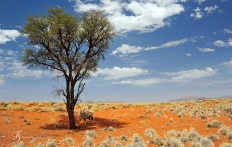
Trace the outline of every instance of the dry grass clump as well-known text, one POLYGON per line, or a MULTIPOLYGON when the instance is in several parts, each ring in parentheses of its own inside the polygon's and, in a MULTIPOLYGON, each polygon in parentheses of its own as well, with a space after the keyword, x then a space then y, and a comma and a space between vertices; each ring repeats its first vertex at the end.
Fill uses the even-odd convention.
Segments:
POLYGON ((232 147, 232 144, 227 143, 223 143, 220 147, 232 147))
POLYGON ((154 108, 150 108, 152 109, 149 109, 145 111, 145 115, 152 113, 154 110, 154 108))
POLYGON ((15 143, 14 142, 13 147, 25 147, 25 145, 23 141, 19 141, 21 142, 15 143))
POLYGON ((148 129, 146 129, 145 132, 145 136, 150 139, 154 138, 158 136, 156 131, 154 129, 150 128, 148 129))
POLYGON ((228 132, 227 134, 227 138, 230 140, 232 140, 232 132, 228 132))
POLYGON ((115 131, 115 129, 111 126, 107 127, 109 128, 104 128, 103 131, 115 131))
POLYGON ((188 134, 187 138, 189 142, 190 141, 194 141, 195 142, 199 140, 200 138, 200 137, 199 133, 195 130, 191 130, 188 134))
POLYGON ((92 138, 96 138, 97 136, 96 132, 93 130, 87 130, 85 134, 87 134, 85 135, 92 138))
POLYGON ((227 135, 230 131, 230 129, 228 127, 224 126, 222 126, 218 131, 219 134, 222 135, 227 135))
POLYGON ((142 136, 141 138, 138 134, 134 134, 132 139, 132 143, 127 144, 127 146, 125 147, 146 147, 146 146, 142 138, 142 136))
POLYGON ((74 143, 75 142, 74 139, 68 136, 69 137, 65 137, 61 142, 65 142, 74 143))
POLYGON ((57 147, 56 140, 54 139, 48 139, 47 144, 46 142, 46 147, 57 147))
POLYGON ((214 147, 214 146, 213 142, 209 139, 205 138, 202 137, 200 140, 200 142, 202 146, 203 147, 214 147))
POLYGON ((169 137, 173 137, 176 136, 176 131, 172 130, 169 130, 167 133, 168 138, 169 137))
POLYGON ((34 146, 37 147, 45 147, 45 145, 40 142, 39 141, 38 145, 34 146))
POLYGON ((61 106, 57 105, 53 108, 53 111, 58 111, 63 112, 67 111, 61 106))
POLYGON ((84 147, 95 146, 95 144, 92 138, 88 136, 87 136, 83 143, 82 144, 84 147))
POLYGON ((99 147, 107 147, 111 145, 114 145, 116 143, 113 137, 109 135, 106 139, 105 141, 104 139, 104 141, 100 143, 99 147))
POLYGON ((8 116, 6 116, 4 122, 7 124, 11 123, 11 118, 8 116))
POLYGON ((216 141, 220 138, 215 134, 210 134, 206 137, 209 139, 214 142, 215 141, 216 141))
POLYGON ((208 127, 211 128, 209 127, 214 128, 220 128, 222 125, 222 123, 217 120, 213 120, 212 122, 207 123, 207 127, 208 127))
POLYGON ((155 144, 158 146, 163 146, 164 144, 164 140, 160 137, 156 137, 154 141, 154 145, 155 144))
POLYGON ((170 147, 184 147, 184 146, 179 139, 171 137, 170 139, 169 137, 165 144, 165 146, 170 147))

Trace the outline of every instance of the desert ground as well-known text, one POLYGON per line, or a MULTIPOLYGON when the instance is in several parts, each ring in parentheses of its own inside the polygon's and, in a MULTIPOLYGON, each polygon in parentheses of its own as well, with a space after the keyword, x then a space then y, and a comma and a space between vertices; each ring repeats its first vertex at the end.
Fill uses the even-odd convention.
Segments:
POLYGON ((0 102, 0 145, 7 147, 15 146, 16 147, 53 147, 57 146, 62 147, 70 146, 75 147, 87 146, 112 147, 156 147, 160 146, 175 147, 232 147, 232 99, 226 98, 222 99, 212 99, 192 101, 182 102, 146 103, 85 103, 78 104, 75 108, 76 124, 79 128, 72 130, 68 129, 69 125, 68 120, 68 115, 65 109, 65 103, 47 102, 19 102, 15 101, 5 102, 0 102), (93 112, 94 119, 91 123, 88 119, 85 126, 84 120, 79 121, 79 116, 80 108, 93 112))

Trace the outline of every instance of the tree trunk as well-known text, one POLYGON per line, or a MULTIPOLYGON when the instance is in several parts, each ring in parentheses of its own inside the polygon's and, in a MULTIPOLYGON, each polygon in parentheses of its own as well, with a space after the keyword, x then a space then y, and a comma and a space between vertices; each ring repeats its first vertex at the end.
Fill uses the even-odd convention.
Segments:
POLYGON ((74 107, 70 106, 70 105, 71 104, 66 104, 69 105, 69 106, 67 106, 67 108, 69 119, 69 128, 72 129, 76 129, 77 127, 76 126, 74 112, 74 107))

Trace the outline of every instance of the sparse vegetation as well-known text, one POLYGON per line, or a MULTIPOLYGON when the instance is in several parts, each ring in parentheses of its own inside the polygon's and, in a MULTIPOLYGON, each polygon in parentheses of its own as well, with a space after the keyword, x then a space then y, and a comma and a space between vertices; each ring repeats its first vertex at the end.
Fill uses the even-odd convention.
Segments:
POLYGON ((93 130, 87 130, 85 134, 86 134, 86 136, 93 138, 97 137, 97 135, 95 131, 93 130))
MULTIPOLYGON (((70 131, 68 132, 70 136, 58 140, 52 139, 46 142, 39 138, 35 138, 29 141, 29 146, 42 147, 69 146, 88 146, 111 147, 143 147, 152 145, 152 146, 181 147, 185 144, 192 147, 212 147, 216 146, 225 147, 232 147, 231 143, 232 137, 230 121, 230 117, 224 116, 228 114, 224 110, 231 107, 223 106, 229 103, 221 100, 216 103, 209 101, 204 101, 183 103, 163 103, 162 105, 157 103, 151 104, 127 104, 119 103, 114 104, 110 103, 100 104, 90 103, 86 105, 82 104, 83 107, 87 107, 92 110, 93 108, 100 109, 95 112, 108 115, 113 118, 108 119, 96 118, 97 122, 96 125, 100 127, 95 130, 87 130, 90 129, 95 128, 95 126, 86 126, 86 130, 82 129, 77 131, 70 131), (128 126, 138 120, 137 126, 131 130, 124 129, 128 126), (188 117, 177 117, 181 112, 185 112, 187 116, 196 115, 196 118, 188 117), (114 133, 120 133, 123 129, 126 131, 124 136, 113 136, 114 133), (160 117, 155 118, 151 117, 154 111, 160 114, 160 117), (207 126, 202 128, 202 130, 198 132, 199 127, 198 122, 207 126), (105 140, 99 141, 104 136, 101 133, 110 135, 105 140), (76 133, 80 134, 81 131, 81 138, 72 138, 76 133), (213 107, 205 107, 204 103, 211 104, 213 107), (154 126, 155 129, 151 128, 145 129, 147 125, 154 126), (127 125, 122 124, 128 120, 132 122, 127 125), (105 111, 100 110, 103 105, 107 109, 105 111), (130 108, 120 109, 123 105, 127 106, 130 108), (212 134, 212 131, 218 131, 217 134, 212 134), (138 133, 134 132, 136 130, 141 130, 138 133), (199 134, 203 131, 206 135, 199 134), (139 136, 143 134, 145 138, 139 136), (180 128, 186 128, 181 131, 180 128), (158 136, 164 134, 164 137, 158 136), (174 117, 176 121, 172 121, 174 117), (103 128, 106 126, 110 126, 107 128, 103 128), (226 142, 221 144, 218 142, 226 142), (96 132, 100 133, 97 136, 96 132), (218 115, 222 115, 219 118, 218 115), (115 132, 109 132, 111 131, 117 131, 115 132), (104 132, 100 131, 103 129, 104 132)), ((32 127, 38 124, 43 124, 40 126, 45 128, 44 131, 54 131, 54 138, 57 131, 65 131, 67 126, 65 122, 67 116, 61 111, 52 111, 55 107, 60 108, 64 108, 65 105, 57 103, 40 102, 40 103, 35 102, 23 103, 7 102, 1 103, 0 101, 0 106, 4 107, 8 105, 8 109, 0 111, 0 116, 2 119, 2 123, 0 124, 9 127, 13 126, 15 121, 22 122, 18 127, 23 129, 32 127), (35 117, 30 117, 25 113, 13 108, 18 105, 23 106, 25 111, 33 112, 33 114, 40 114, 35 117), (51 114, 51 117, 43 118, 43 114, 51 114), (46 108, 50 113, 41 113, 46 108), (28 122, 32 126, 25 126, 28 122), (14 113, 19 115, 15 117, 14 113), (46 123, 48 125, 42 125, 46 123)), ((0 134, 0 140, 4 142, 7 134, 0 134)), ((27 132, 21 132, 21 136, 27 136, 27 132)), ((16 146, 16 143, 12 143, 11 146, 16 146)), ((79 113, 79 109, 75 109, 79 113)))
POLYGON ((208 123, 207 126, 207 127, 211 128, 209 127, 216 128, 220 128, 222 125, 222 123, 217 120, 213 120, 213 121, 208 123))
POLYGON ((92 138, 88 136, 87 136, 82 145, 86 147, 92 146, 96 145, 95 144, 92 138))

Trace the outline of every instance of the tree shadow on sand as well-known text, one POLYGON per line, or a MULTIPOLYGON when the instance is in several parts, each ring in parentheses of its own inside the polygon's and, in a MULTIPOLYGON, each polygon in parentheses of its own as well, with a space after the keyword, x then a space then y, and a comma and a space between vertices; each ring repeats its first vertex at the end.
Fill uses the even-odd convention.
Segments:
MULTIPOLYGON (((87 130, 103 128, 107 128, 111 126, 111 127, 116 128, 123 128, 125 126, 129 124, 129 122, 124 122, 118 121, 114 119, 109 119, 97 117, 94 117, 94 119, 91 123, 88 119, 85 126, 84 120, 81 120, 81 122, 77 116, 76 115, 75 119, 77 127, 78 128, 73 131, 78 130, 87 130)), ((68 116, 60 116, 60 120, 55 123, 47 124, 43 126, 40 126, 41 129, 50 130, 67 129, 69 129, 69 120, 68 116)))

